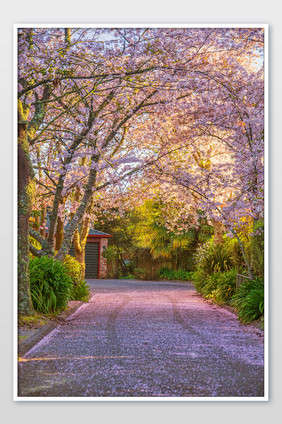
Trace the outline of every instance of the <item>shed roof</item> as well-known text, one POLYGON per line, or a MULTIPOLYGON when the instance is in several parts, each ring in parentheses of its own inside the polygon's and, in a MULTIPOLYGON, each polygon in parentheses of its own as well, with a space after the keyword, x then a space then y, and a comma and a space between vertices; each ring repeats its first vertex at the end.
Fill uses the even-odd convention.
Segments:
POLYGON ((113 236, 107 233, 103 232, 102 232, 98 230, 94 229, 90 229, 89 232, 89 236, 103 237, 108 238, 108 237, 112 237, 113 236))

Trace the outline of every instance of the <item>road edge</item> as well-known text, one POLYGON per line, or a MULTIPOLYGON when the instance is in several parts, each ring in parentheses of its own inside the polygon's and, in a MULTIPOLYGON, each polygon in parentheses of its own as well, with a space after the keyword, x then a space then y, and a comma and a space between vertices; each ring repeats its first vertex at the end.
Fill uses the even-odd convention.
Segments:
POLYGON ((46 336, 60 324, 60 322, 64 321, 80 308, 84 304, 88 302, 78 301, 77 300, 76 304, 71 306, 65 311, 56 317, 56 319, 45 326, 39 329, 25 340, 21 341, 18 345, 18 357, 22 357, 24 355, 41 340, 46 336))

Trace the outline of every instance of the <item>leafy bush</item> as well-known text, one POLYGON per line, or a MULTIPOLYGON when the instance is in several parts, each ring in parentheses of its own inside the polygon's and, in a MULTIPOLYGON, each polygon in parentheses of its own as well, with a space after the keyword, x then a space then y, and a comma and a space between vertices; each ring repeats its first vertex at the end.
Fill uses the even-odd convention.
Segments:
POLYGON ((145 280, 147 276, 147 273, 145 269, 141 268, 135 268, 134 271, 134 277, 137 279, 145 280))
POLYGON ((204 279, 206 280, 197 281, 195 282, 195 286, 197 290, 198 291, 205 297, 212 297, 212 295, 215 291, 217 287, 217 274, 219 273, 216 273, 209 275, 204 279))
POLYGON ((120 279, 126 279, 131 280, 135 279, 135 276, 132 274, 128 274, 120 277, 122 278, 120 279))
POLYGON ((89 300, 90 294, 90 289, 85 280, 81 280, 78 284, 74 284, 72 287, 71 294, 71 300, 79 300, 85 302, 86 302, 89 300))
POLYGON ((191 281, 193 276, 193 272, 186 271, 179 269, 181 270, 170 270, 170 269, 166 267, 159 269, 159 277, 164 279, 171 280, 176 280, 191 281))
POLYGON ((197 271, 201 271, 207 275, 210 275, 215 272, 222 272, 227 271, 231 268, 232 264, 231 260, 230 255, 225 245, 219 244, 214 245, 212 239, 198 249, 195 256, 196 268, 197 271))
POLYGON ((220 303, 230 303, 231 300, 236 290, 236 283, 237 269, 232 269, 226 272, 221 272, 215 273, 208 277, 207 281, 212 280, 212 285, 208 283, 206 284, 203 289, 204 294, 213 300, 220 303), (212 288, 212 291, 209 289, 212 288))
POLYGON ((61 262, 49 257, 44 256, 40 258, 34 258, 30 260, 29 268, 30 270, 30 283, 31 295, 34 308, 36 311, 47 314, 61 311, 66 307, 71 296, 72 286, 73 286, 71 278, 68 274, 65 266, 61 262))
MULTIPOLYGON (((254 275, 263 278, 264 274, 264 220, 258 220, 251 223, 247 231, 239 233, 238 234, 244 247, 245 253, 247 257, 249 263, 251 264, 254 275)), ((244 268, 246 271, 246 265, 244 260, 242 254, 239 244, 236 238, 231 238, 224 236, 224 243, 229 254, 233 265, 240 273, 244 273, 244 268)))
POLYGON ((237 272, 236 268, 232 268, 232 257, 229 244, 220 245, 222 244, 214 245, 212 239, 198 249, 195 256, 195 268, 196 270, 193 275, 193 279, 196 290, 206 297, 207 297, 221 303, 228 303, 235 292, 236 286, 236 276, 237 272))
POLYGON ((225 236, 224 237, 224 244, 229 256, 233 266, 234 267, 238 270, 238 272, 242 273, 244 268, 245 268, 245 264, 239 244, 238 240, 234 237, 232 238, 225 236))
POLYGON ((253 236, 251 239, 251 250, 253 270, 254 274, 258 276, 259 277, 263 277, 264 275, 264 222, 262 221, 258 221, 254 223, 253 230, 253 236))
POLYGON ((66 268, 66 272, 71 278, 73 285, 71 291, 71 300, 79 300, 85 302, 89 300, 90 295, 90 291, 89 287, 86 282, 82 277, 83 273, 83 267, 74 257, 70 255, 66 255, 65 259, 64 259, 63 263, 66 268))
POLYGON ((203 288, 208 284, 212 289, 212 287, 216 288, 216 284, 214 280, 213 282, 214 277, 208 281, 208 277, 215 273, 226 272, 230 270, 232 266, 231 258, 227 248, 223 245, 213 245, 213 240, 210 240, 199 248, 198 249, 195 256, 195 271, 193 274, 193 281, 194 281, 196 290, 203 293, 207 291, 203 288))
POLYGON ((65 266, 68 274, 71 278, 74 285, 76 285, 80 283, 83 279, 82 277, 83 267, 74 257, 70 255, 66 255, 65 259, 64 259, 63 263, 65 266))
POLYGON ((232 301, 232 305, 236 308, 238 315, 239 319, 243 322, 250 322, 259 319, 263 317, 264 309, 264 283, 262 279, 258 278, 251 281, 247 280, 241 284, 239 288, 237 293, 233 296, 232 301))

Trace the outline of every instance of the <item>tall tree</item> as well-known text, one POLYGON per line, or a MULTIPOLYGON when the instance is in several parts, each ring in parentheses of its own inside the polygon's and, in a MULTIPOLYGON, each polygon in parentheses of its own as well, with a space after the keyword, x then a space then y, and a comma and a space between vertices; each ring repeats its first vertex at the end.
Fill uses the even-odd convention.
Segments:
MULTIPOLYGON (((150 164, 157 163, 161 158, 166 172, 170 171, 172 158, 168 152, 183 148, 187 118, 190 132, 188 139, 197 151, 196 138, 208 134, 200 134, 203 129, 207 132, 211 117, 214 129, 237 134, 238 106, 241 111, 245 93, 249 97, 248 84, 252 79, 244 74, 247 65, 243 62, 258 43, 262 31, 248 28, 170 28, 72 29, 71 38, 68 30, 39 28, 19 30, 19 79, 20 121, 20 144, 26 141, 26 163, 18 163, 22 170, 28 169, 21 192, 30 194, 27 182, 34 179, 29 154, 34 166, 35 176, 40 187, 40 198, 47 199, 51 208, 47 240, 34 233, 42 248, 37 254, 54 255, 54 242, 60 216, 66 223, 63 240, 56 256, 61 261, 68 251, 73 238, 86 216, 96 192, 126 179, 150 164), (44 180, 39 172, 36 154, 39 145, 41 151, 40 168, 44 173, 44 180), (238 80, 243 74, 246 83, 240 94, 238 80), (234 128, 227 127, 229 114, 226 105, 232 109, 231 121, 234 128), (75 202, 73 194, 79 186, 80 200, 75 202), (160 116, 170 116, 170 122, 165 118, 166 128, 161 123, 160 116), (163 141, 161 130, 166 130, 167 141, 163 141), (81 165, 81 157, 86 159, 85 165, 81 165)), ((33 201, 30 196, 28 208, 22 210, 19 231, 26 231, 19 248, 19 263, 24 256, 23 269, 28 267, 27 226, 33 201)), ((20 292, 26 297, 28 286, 28 274, 20 273, 19 278, 20 292)), ((245 114, 240 121, 249 124, 248 118, 245 114)), ((256 144, 250 139, 254 154, 256 144)), ((203 195, 213 197, 207 189, 203 195)), ((245 109, 250 108, 248 97, 245 109)), ((229 142, 230 135, 224 139, 229 142)))

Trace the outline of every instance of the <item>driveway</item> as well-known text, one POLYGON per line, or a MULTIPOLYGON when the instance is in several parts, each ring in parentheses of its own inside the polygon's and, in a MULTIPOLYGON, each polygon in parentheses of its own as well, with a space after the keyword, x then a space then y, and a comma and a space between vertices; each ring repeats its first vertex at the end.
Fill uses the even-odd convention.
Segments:
POLYGON ((109 280, 87 280, 94 294, 88 304, 84 304, 71 316, 43 339, 21 358, 19 363, 18 386, 20 397, 141 397, 181 397, 262 397, 264 393, 264 351, 262 331, 251 326, 240 324, 235 315, 227 310, 211 304, 204 300, 196 293, 192 283, 155 281, 109 280))

